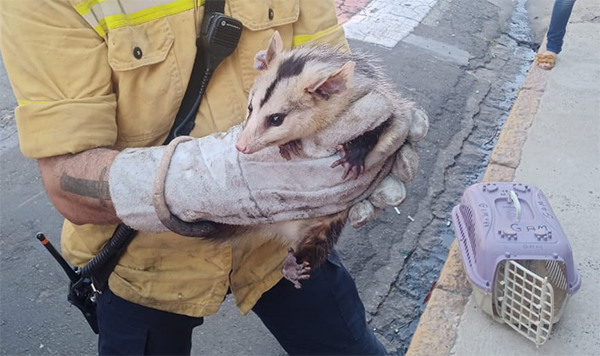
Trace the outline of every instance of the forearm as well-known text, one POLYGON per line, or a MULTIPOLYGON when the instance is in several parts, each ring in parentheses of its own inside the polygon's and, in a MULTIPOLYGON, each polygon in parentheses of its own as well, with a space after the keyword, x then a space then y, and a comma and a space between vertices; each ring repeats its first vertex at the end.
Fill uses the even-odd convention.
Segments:
POLYGON ((38 159, 44 185, 50 199, 58 211, 67 219, 76 224, 115 224, 120 223, 111 200, 108 180, 111 165, 119 151, 106 148, 98 148, 75 154, 38 159))

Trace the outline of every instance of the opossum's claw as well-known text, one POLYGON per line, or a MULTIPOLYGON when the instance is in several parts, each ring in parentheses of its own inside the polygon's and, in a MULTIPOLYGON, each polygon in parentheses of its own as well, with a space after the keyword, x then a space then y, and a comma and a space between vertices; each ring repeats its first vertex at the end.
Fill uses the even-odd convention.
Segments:
POLYGON ((354 169, 354 167, 350 166, 350 165, 346 163, 342 166, 344 166, 345 170, 342 176, 342 180, 345 180, 354 169))
POLYGON ((342 176, 342 180, 345 180, 352 172, 352 179, 356 180, 360 175, 364 173, 365 169, 364 164, 364 159, 360 157, 355 157, 348 154, 347 148, 343 145, 338 145, 337 149, 342 157, 331 164, 331 169, 341 165, 345 168, 344 172, 342 176))
POLYGON ((297 156, 301 155, 302 148, 302 144, 300 140, 295 140, 287 143, 283 145, 279 146, 279 150, 280 154, 284 159, 289 160, 292 158, 290 152, 297 156))
POLYGON ((300 156, 302 149, 303 151, 302 141, 300 140, 295 140, 294 142, 298 149, 298 153, 300 156))
POLYGON ((353 179, 356 180, 364 171, 364 165, 360 165, 356 166, 352 166, 351 170, 354 174, 353 179))
POLYGON ((288 254, 284 262, 282 271, 284 278, 288 280, 293 283, 296 289, 300 289, 301 287, 300 280, 310 279, 310 274, 311 268, 308 262, 303 262, 302 264, 298 264, 292 248, 288 248, 288 254))
POLYGON ((343 165, 347 162, 345 158, 346 154, 345 150, 343 145, 338 145, 336 148, 339 153, 341 158, 332 163, 330 167, 333 168, 334 168, 340 165, 343 165))
POLYGON ((352 177, 350 178, 356 180, 364 171, 364 165, 354 166, 353 167, 350 163, 346 163, 344 164, 345 170, 342 179, 345 180, 352 172, 352 177))
POLYGON ((279 146, 279 151, 281 156, 286 160, 291 160, 291 156, 288 150, 285 146, 279 146))

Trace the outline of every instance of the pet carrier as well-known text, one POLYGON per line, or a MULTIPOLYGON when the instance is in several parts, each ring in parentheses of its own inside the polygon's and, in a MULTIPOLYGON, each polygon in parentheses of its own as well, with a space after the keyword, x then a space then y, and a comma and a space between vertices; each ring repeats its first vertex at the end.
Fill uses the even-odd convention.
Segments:
POLYGON ((464 266, 474 290, 473 294, 480 307, 497 321, 508 325, 539 346, 546 342, 553 326, 561 317, 568 299, 580 288, 581 280, 573 261, 572 250, 563 231, 544 194, 537 187, 518 183, 477 183, 465 190, 460 203, 452 211, 453 226, 459 243, 464 266))

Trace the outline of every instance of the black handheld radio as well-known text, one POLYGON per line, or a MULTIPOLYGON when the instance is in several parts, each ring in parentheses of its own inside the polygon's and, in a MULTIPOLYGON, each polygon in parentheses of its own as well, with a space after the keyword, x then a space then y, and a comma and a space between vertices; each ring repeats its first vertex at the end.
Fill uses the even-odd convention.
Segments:
MULTIPOLYGON (((242 27, 241 22, 223 14, 224 10, 225 0, 206 0, 200 36, 196 40, 197 51, 191 77, 179 110, 171 130, 164 143, 167 144, 176 137, 189 134, 194 126, 194 120, 209 82, 218 65, 234 51, 241 37, 242 27)), ((70 280, 69 289, 67 298, 70 303, 80 309, 95 334, 99 333, 96 316, 96 293, 100 293, 106 287, 109 277, 126 247, 138 232, 124 224, 119 224, 108 242, 99 253, 90 262, 80 269, 72 268, 59 252, 53 247, 42 233, 36 235, 65 271, 70 280)))
MULTIPOLYGON (((205 12, 200 35, 196 41, 197 53, 202 53, 201 58, 197 55, 192 71, 191 78, 202 78, 189 84, 185 94, 174 126, 166 140, 165 144, 169 142, 176 137, 180 136, 184 127, 189 134, 194 126, 194 118, 202 100, 203 95, 214 72, 220 63, 234 51, 240 38, 242 30, 242 24, 237 20, 218 12, 205 12), (193 110, 186 110, 183 114, 181 109, 191 106, 193 110), (181 115, 182 119, 180 123, 177 122, 181 115)), ((211 1, 206 0, 207 11, 210 11, 211 1)))

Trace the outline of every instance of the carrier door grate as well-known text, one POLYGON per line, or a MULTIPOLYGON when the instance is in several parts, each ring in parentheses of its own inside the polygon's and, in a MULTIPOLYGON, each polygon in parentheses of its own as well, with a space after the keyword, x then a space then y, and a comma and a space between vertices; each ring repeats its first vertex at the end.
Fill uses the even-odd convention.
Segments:
POLYGON ((497 271, 497 282, 494 289, 494 295, 496 310, 502 320, 518 332, 539 346, 546 342, 551 332, 554 313, 553 301, 554 295, 552 286, 548 278, 542 278, 514 260, 508 260, 500 264, 497 271))

